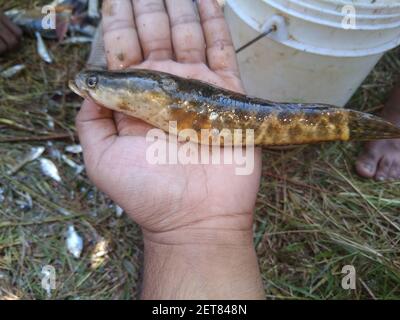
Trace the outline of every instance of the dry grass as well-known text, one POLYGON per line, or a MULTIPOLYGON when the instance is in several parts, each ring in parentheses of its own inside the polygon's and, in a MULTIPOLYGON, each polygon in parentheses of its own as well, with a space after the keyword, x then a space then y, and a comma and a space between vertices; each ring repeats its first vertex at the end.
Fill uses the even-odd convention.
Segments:
MULTIPOLYGON (((41 286, 41 268, 51 263, 56 269, 59 286, 51 297, 58 299, 131 299, 137 296, 142 249, 140 229, 126 217, 116 218, 114 203, 94 188, 83 172, 79 176, 58 157, 65 147, 74 143, 74 118, 80 105, 67 88, 67 80, 83 66, 88 50, 87 46, 79 45, 59 46, 55 43, 48 44, 57 62, 51 66, 44 65, 36 53, 35 41, 26 38, 20 51, 0 58, 0 66, 7 66, 22 63, 27 64, 27 69, 11 80, 0 79, 0 190, 0 299, 26 299, 47 298, 41 286), (60 185, 42 175, 37 161, 28 164, 11 177, 6 172, 21 160, 33 146, 46 146, 45 156, 53 160, 59 168, 63 181, 60 185), (85 239, 83 257, 76 261, 66 252, 64 235, 71 222, 85 239), (108 254, 93 261, 96 245, 104 239, 108 244, 108 254), (49 115, 54 119, 55 128, 48 127, 49 115)), ((333 143, 321 146, 304 147, 285 152, 265 150, 262 186, 258 197, 255 230, 255 239, 267 296, 271 298, 294 299, 400 298, 400 256, 399 252, 400 230, 400 182, 380 183, 358 178, 353 169, 354 159, 361 145, 333 143), (354 265, 358 274, 357 289, 348 291, 341 289, 341 268, 347 264, 354 265)), ((400 50, 388 53, 354 97, 349 107, 376 112, 382 105, 400 69, 400 50)), ((0 7, 9 8, 23 1, 0 1, 0 7)), ((48 1, 24 1, 24 7, 48 1)), ((77 163, 83 162, 79 155, 70 157, 77 163)))
MULTIPOLYGON (((272 298, 308 298, 317 299, 376 298, 387 299, 400 297, 400 219, 399 182, 377 182, 359 178, 354 171, 354 162, 361 145, 354 143, 343 144, 335 143, 322 146, 305 147, 287 152, 264 152, 264 178, 258 200, 256 239, 267 295, 272 298), (358 276, 357 289, 348 291, 341 289, 342 267, 347 264, 355 266, 358 276)), ((394 50, 386 55, 355 95, 347 107, 373 112, 381 108, 400 71, 400 50, 394 50)))

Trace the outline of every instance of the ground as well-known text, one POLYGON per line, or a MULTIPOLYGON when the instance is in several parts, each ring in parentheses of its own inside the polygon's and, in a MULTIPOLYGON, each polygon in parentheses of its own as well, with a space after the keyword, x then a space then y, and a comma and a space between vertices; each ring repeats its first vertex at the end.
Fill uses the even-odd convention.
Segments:
MULTIPOLYGON (((115 205, 92 185, 84 173, 76 175, 74 170, 59 158, 66 146, 76 143, 74 121, 81 102, 68 89, 67 82, 83 65, 89 49, 86 45, 62 45, 47 43, 56 61, 50 67, 37 56, 35 40, 26 38, 19 52, 0 58, 0 67, 24 63, 28 68, 11 80, 0 78, 0 299, 44 299, 48 297, 41 284, 43 266, 51 265, 55 268, 57 288, 51 295, 51 299, 136 299, 139 290, 142 249, 140 229, 124 215, 117 218, 115 205), (45 156, 58 166, 63 182, 58 183, 42 175, 38 161, 31 162, 13 175, 8 174, 9 169, 20 162, 32 147, 46 146, 45 156), (65 234, 70 223, 84 237, 84 250, 80 259, 75 259, 66 251, 65 234), (50 116, 55 121, 54 129, 49 124, 50 116)), ((256 247, 267 297, 274 299, 379 299, 400 298, 400 182, 378 182, 359 178, 354 171, 355 157, 362 146, 358 143, 331 143, 322 145, 307 146, 288 151, 265 151, 262 184, 258 197, 254 232, 256 247), (341 271, 344 265, 353 265, 357 275, 356 290, 344 290, 341 285, 342 277, 341 271)), ((393 50, 384 57, 352 99, 347 107, 376 113, 383 105, 394 80, 400 72, 400 50, 393 50)), ((9 8, 22 2, 25 7, 39 2, 18 0, 10 1, 0 0, 0 8, 9 8)), ((82 163, 81 155, 66 154, 76 162, 82 163)))

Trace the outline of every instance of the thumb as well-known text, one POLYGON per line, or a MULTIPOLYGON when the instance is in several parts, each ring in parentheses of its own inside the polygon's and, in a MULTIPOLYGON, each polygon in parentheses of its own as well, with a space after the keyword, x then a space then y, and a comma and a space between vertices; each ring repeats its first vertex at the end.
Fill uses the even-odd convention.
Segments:
POLYGON ((106 148, 110 146, 114 141, 117 136, 117 130, 113 118, 113 112, 106 108, 100 106, 89 100, 85 100, 76 119, 76 126, 81 144, 84 151, 85 159, 89 162, 86 164, 90 167, 91 163, 96 163, 106 148))

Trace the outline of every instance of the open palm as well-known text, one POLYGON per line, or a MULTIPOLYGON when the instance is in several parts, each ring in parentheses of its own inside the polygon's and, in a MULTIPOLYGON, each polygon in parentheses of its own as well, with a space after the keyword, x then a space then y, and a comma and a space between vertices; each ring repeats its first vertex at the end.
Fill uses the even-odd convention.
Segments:
MULTIPOLYGON (((152 165, 146 159, 146 151, 150 144, 146 140, 146 134, 152 127, 141 121, 98 106, 89 101, 85 101, 77 118, 77 126, 84 153, 88 175, 96 185, 127 211, 133 219, 143 227, 145 236, 162 243, 183 243, 189 241, 218 241, 233 230, 238 234, 251 232, 253 210, 259 184, 261 161, 260 151, 256 149, 254 169, 252 175, 240 176, 235 173, 236 165, 189 164, 152 165)), ((106 0, 103 4, 103 18, 104 40, 109 69, 142 68, 163 71, 189 78, 200 79, 231 90, 243 92, 231 38, 220 7, 215 0, 199 0, 199 18, 192 0, 167 0, 165 8, 163 0, 106 0)))

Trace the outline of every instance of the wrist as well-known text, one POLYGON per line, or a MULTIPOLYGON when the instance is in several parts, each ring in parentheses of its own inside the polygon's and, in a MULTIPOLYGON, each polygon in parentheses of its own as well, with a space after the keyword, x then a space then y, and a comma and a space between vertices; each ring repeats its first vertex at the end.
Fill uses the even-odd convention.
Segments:
POLYGON ((247 228, 240 229, 208 228, 204 228, 200 226, 187 226, 160 232, 150 231, 144 228, 143 231, 144 242, 169 246, 177 246, 186 245, 200 247, 198 246, 227 247, 253 247, 253 233, 251 229, 247 228))
POLYGON ((207 233, 197 231, 197 235, 191 230, 190 242, 182 239, 173 243, 155 242, 149 234, 144 236, 145 266, 142 298, 147 299, 264 299, 264 293, 256 255, 253 244, 251 231, 222 231, 207 233))
POLYGON ((154 229, 142 225, 144 241, 150 241, 156 243, 170 245, 194 245, 198 246, 202 245, 209 246, 244 246, 248 247, 253 245, 253 211, 241 213, 212 212, 207 214, 190 213, 180 214, 181 218, 177 220, 171 214, 162 225, 159 225, 154 229))

